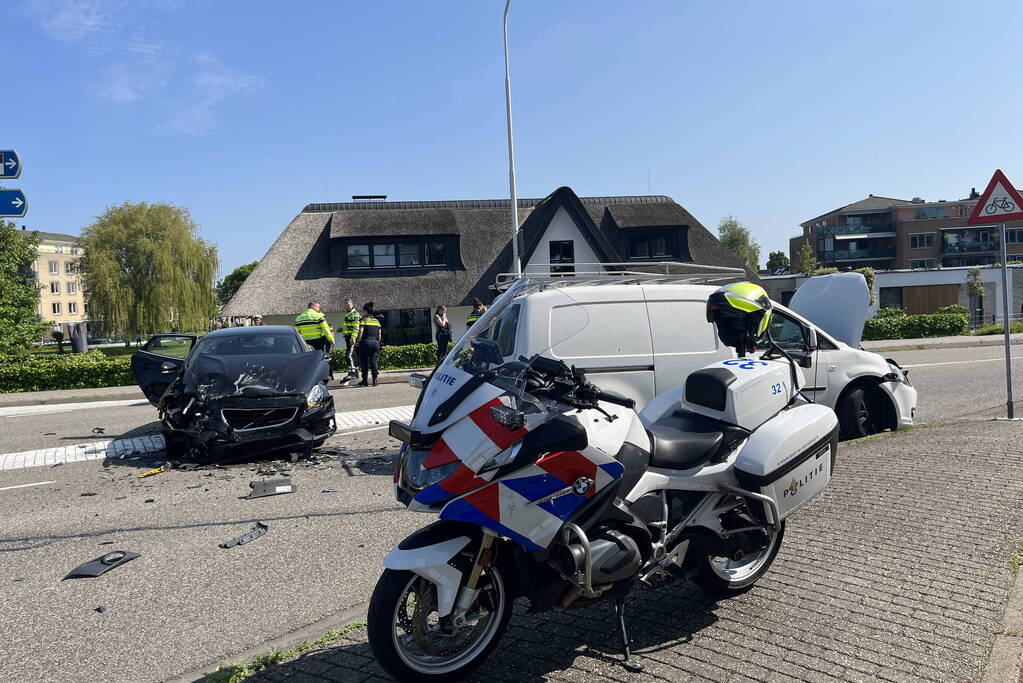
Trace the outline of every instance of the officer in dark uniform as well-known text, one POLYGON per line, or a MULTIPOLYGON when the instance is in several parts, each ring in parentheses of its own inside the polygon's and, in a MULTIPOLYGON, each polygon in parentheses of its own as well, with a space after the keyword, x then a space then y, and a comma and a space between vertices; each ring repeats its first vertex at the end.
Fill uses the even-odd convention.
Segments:
POLYGON ((382 341, 382 327, 380 321, 374 314, 374 302, 367 302, 363 308, 364 313, 359 325, 358 346, 362 379, 358 386, 368 386, 368 380, 371 372, 373 386, 378 386, 379 358, 382 341))

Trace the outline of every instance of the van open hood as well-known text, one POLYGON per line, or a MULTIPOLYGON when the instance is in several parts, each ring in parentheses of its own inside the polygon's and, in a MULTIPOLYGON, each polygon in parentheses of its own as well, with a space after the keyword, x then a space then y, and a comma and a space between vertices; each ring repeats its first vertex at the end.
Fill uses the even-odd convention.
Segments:
POLYGON ((859 346, 870 305, 870 298, 864 275, 852 272, 811 277, 797 289, 787 307, 805 318, 838 340, 854 348, 859 346))

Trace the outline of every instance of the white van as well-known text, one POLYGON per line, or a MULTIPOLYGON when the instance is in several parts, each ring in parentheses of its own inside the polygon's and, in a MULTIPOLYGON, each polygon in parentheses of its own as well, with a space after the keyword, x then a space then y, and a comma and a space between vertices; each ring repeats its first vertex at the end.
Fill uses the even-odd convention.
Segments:
MULTIPOLYGON (((734 356, 733 350, 722 345, 706 316, 706 301, 714 286, 641 278, 574 281, 568 278, 548 280, 526 290, 503 317, 494 334, 508 360, 539 352, 582 369, 596 386, 632 397, 648 425, 680 405, 682 383, 690 373, 714 361, 734 356)), ((904 372, 893 361, 857 348, 868 305, 844 304, 850 314, 837 317, 832 328, 856 334, 843 340, 776 302, 771 325, 771 337, 797 360, 802 360, 807 395, 837 411, 845 438, 854 438, 889 429, 895 430, 912 425, 917 397, 904 372), (815 331, 816 349, 809 350, 810 328, 815 331)), ((807 291, 798 298, 815 304, 823 300, 834 310, 834 285, 850 285, 847 275, 863 280, 859 273, 813 278, 796 293, 807 291)), ((865 284, 861 284, 863 297, 869 300, 865 284)))

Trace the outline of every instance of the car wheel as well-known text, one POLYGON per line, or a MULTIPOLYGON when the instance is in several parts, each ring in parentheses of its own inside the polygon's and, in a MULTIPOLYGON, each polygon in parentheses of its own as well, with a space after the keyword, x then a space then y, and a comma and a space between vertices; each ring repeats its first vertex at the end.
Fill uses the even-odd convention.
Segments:
POLYGON ((877 392, 869 387, 857 387, 848 392, 840 402, 837 412, 839 419, 841 432, 843 439, 857 439, 883 431, 881 409, 878 400, 877 392))

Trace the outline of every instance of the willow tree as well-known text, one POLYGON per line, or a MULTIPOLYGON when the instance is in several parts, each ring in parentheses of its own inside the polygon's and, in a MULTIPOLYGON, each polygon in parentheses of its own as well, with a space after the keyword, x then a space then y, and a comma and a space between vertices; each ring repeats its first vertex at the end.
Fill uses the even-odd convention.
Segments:
POLYGON ((127 203, 111 207, 91 225, 83 229, 81 240, 84 254, 79 263, 90 319, 107 332, 126 336, 169 331, 197 331, 207 329, 216 312, 213 284, 218 266, 216 247, 198 237, 198 227, 186 209, 163 203, 127 203))

